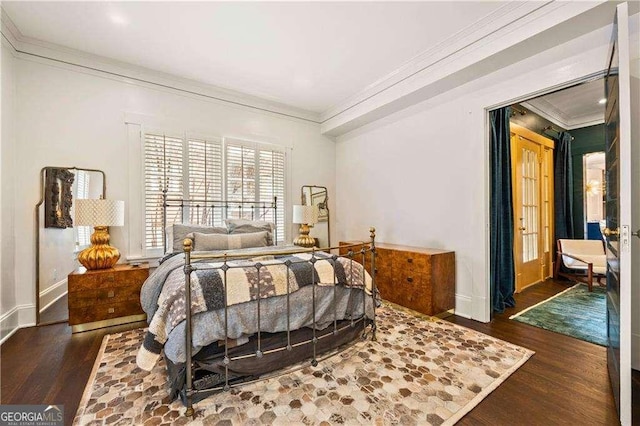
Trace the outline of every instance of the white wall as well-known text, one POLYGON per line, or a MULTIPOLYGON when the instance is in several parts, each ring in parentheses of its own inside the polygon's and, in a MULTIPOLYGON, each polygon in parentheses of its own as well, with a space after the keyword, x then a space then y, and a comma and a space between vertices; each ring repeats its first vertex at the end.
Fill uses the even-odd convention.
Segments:
POLYGON ((489 320, 488 301, 488 161, 486 108, 507 104, 526 95, 559 85, 602 70, 605 65, 611 28, 605 28, 512 65, 338 138, 337 147, 337 166, 338 184, 337 199, 338 235, 340 239, 357 238, 364 226, 377 226, 379 240, 384 242, 449 249, 456 251, 456 309, 458 314, 485 321, 489 320))
POLYGON ((14 179, 15 113, 15 68, 14 58, 10 50, 5 45, 4 39, 2 43, 0 64, 1 80, 1 115, 0 178, 0 328, 0 341, 4 340, 17 326, 19 313, 16 302, 16 287, 14 261, 15 236, 14 231, 14 179))
MULTIPOLYGON (((15 201, 15 231, 25 243, 16 248, 16 281, 20 283, 14 303, 33 306, 35 302, 34 281, 34 227, 33 210, 39 196, 39 172, 43 166, 73 166, 103 170, 106 174, 107 197, 126 201, 127 217, 130 217, 131 200, 141 200, 141 179, 132 179, 131 173, 140 171, 139 158, 130 157, 131 148, 125 118, 135 115, 150 121, 210 135, 250 138, 291 147, 289 185, 290 201, 298 202, 301 185, 309 183, 328 186, 330 193, 335 193, 335 144, 330 138, 320 135, 318 125, 158 87, 126 80, 26 56, 15 59, 17 100, 15 121, 16 137, 16 158, 20 165, 20 177, 9 176, 18 196, 15 201)), ((130 221, 126 221, 125 226, 111 229, 111 243, 120 250, 124 260, 140 247, 129 247, 130 221)))

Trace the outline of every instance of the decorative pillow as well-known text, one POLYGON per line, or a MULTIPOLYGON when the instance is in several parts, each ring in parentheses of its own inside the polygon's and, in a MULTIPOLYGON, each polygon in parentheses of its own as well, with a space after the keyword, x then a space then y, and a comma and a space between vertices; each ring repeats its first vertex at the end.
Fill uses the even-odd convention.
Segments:
POLYGON ((269 246, 274 246, 273 233, 275 226, 272 222, 260 221, 252 221, 244 219, 226 219, 225 222, 227 226, 229 234, 237 234, 252 233, 264 231, 268 232, 267 240, 269 246))
POLYGON ((191 233, 214 234, 227 234, 227 229, 222 227, 214 227, 198 225, 180 224, 174 224, 172 232, 173 250, 175 252, 183 252, 183 242, 187 235, 191 233))
POLYGON ((194 232, 194 251, 225 250, 258 247, 265 247, 269 244, 267 240, 268 232, 266 231, 260 231, 262 232, 235 234, 237 235, 207 234, 194 232))

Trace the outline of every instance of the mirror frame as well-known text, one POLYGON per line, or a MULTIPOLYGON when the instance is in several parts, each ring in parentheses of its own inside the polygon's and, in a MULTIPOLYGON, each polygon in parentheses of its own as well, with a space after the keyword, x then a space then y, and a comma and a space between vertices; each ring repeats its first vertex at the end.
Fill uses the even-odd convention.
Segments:
POLYGON ((324 209, 326 210, 327 222, 327 246, 331 248, 330 220, 331 221, 329 205, 328 188, 324 186, 314 185, 301 185, 301 201, 302 205, 307 205, 305 190, 307 187, 309 190, 309 194, 311 199, 309 201, 310 205, 312 205, 313 196, 319 194, 325 194, 325 203, 324 209), (319 189, 320 191, 314 193, 314 189, 319 189))
POLYGON ((74 171, 84 171, 101 173, 103 179, 102 190, 103 198, 106 198, 106 176, 104 171, 95 169, 76 167, 77 166, 70 167, 48 166, 42 168, 40 172, 40 199, 35 206, 35 257, 35 296, 36 318, 36 326, 46 325, 65 322, 69 320, 52 321, 45 323, 41 323, 40 318, 40 216, 39 211, 46 198, 47 181, 47 174, 57 173, 61 170, 74 171))

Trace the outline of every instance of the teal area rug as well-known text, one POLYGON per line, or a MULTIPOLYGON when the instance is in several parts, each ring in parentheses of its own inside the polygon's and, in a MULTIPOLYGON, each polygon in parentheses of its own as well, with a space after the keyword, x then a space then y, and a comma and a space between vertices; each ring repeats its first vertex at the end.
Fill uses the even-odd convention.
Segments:
POLYGON ((593 292, 589 292, 586 285, 578 284, 538 304, 524 310, 510 317, 511 319, 544 329, 567 335, 603 346, 607 346, 606 303, 606 287, 593 286, 593 292))

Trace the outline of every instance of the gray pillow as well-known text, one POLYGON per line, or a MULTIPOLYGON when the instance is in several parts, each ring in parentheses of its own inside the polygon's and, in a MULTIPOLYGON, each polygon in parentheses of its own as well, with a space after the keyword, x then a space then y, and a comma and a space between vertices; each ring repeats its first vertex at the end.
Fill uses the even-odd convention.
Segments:
POLYGON ((274 246, 273 233, 275 226, 272 222, 260 221, 252 221, 244 219, 226 219, 225 222, 227 226, 229 235, 237 234, 252 233, 264 231, 268 232, 267 240, 269 246, 274 246))
POLYGON ((173 252, 179 252, 183 251, 183 242, 188 234, 197 232, 204 234, 227 234, 227 229, 222 227, 214 227, 198 225, 193 225, 173 224, 173 252))
POLYGON ((262 232, 235 234, 237 235, 207 234, 194 232, 194 251, 225 250, 258 247, 265 247, 268 245, 267 238, 268 231, 260 231, 262 232))

